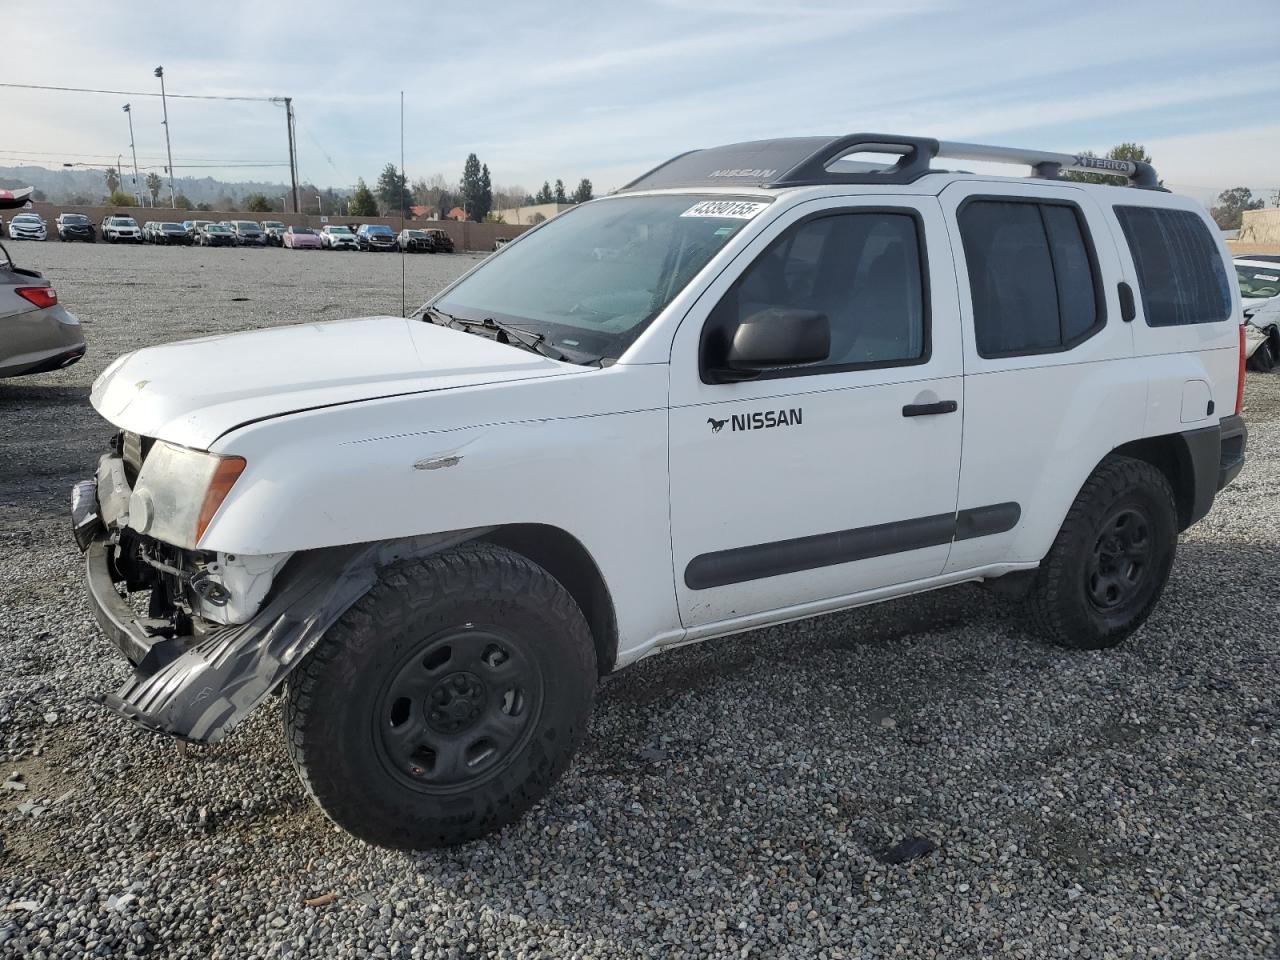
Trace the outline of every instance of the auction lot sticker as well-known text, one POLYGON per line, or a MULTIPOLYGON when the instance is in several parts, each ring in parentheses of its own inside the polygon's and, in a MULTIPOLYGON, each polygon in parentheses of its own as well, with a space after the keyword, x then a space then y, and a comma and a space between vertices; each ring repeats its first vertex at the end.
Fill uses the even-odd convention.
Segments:
POLYGON ((697 203, 681 214, 681 217, 699 217, 726 218, 748 220, 752 218, 768 206, 768 202, 760 202, 729 200, 706 200, 697 203))

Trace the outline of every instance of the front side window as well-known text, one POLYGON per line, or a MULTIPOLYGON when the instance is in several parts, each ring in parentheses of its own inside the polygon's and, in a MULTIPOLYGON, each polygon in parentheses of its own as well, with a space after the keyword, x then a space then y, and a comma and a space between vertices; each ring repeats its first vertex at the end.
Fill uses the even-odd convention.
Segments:
POLYGON ((460 281, 432 306, 451 315, 478 321, 490 317, 544 335, 549 343, 570 355, 594 359, 620 357, 655 317, 732 238, 769 204, 767 199, 681 194, 614 197, 578 206, 546 222, 460 281))
POLYGON ((1133 206, 1116 206, 1115 211, 1133 258, 1142 297, 1146 322, 1150 327, 1220 322, 1231 315, 1231 299, 1229 283, 1218 248, 1202 218, 1189 211, 1133 206))
POLYGON ((1078 208, 1068 203, 981 198, 969 201, 960 209, 958 220, 969 278, 977 353, 986 359, 1068 350, 1098 331, 1105 322, 1105 305, 1086 228, 1078 208))
POLYGON ((774 308, 798 308, 823 313, 830 323, 831 343, 828 359, 821 363, 778 372, 783 376, 920 362, 927 359, 926 293, 920 227, 912 212, 862 211, 823 215, 792 226, 749 266, 713 311, 703 338, 704 366, 714 367, 725 352, 737 326, 752 315, 774 308))

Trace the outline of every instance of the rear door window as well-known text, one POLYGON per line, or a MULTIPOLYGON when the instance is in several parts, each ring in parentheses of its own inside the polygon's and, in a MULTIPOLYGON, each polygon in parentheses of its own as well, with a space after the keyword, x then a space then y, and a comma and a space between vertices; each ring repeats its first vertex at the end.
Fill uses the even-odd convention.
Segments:
POLYGON ((1081 213, 1075 205, 1066 202, 981 197, 967 202, 957 215, 969 275, 977 353, 986 359, 1069 350, 1098 331, 1105 324, 1105 305, 1092 246, 1081 213))
POLYGON ((1115 211, 1133 258, 1143 303, 1146 323, 1150 326, 1169 326, 1221 322, 1231 316, 1230 287, 1219 250, 1202 218, 1190 211, 1134 206, 1115 206, 1115 211))

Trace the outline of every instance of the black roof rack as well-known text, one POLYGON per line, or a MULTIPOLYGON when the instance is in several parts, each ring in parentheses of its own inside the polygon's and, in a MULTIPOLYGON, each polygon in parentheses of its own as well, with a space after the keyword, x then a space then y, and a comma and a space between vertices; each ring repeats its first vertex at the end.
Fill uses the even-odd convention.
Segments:
POLYGON ((674 187, 751 186, 774 188, 829 184, 907 185, 936 170, 930 165, 934 157, 1028 165, 1034 178, 1058 179, 1069 169, 1126 178, 1130 186, 1160 190, 1155 170, 1149 163, 976 144, 940 141, 931 138, 865 133, 836 137, 807 137, 752 141, 686 152, 670 159, 623 187, 623 191, 674 187), (858 153, 887 154, 899 158, 888 164, 844 159, 858 153))

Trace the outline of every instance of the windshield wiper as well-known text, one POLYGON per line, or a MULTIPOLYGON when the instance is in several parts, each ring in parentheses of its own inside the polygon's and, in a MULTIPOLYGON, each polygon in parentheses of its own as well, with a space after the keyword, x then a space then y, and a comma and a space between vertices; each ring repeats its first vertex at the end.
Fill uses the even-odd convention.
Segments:
POLYGON ((483 329, 495 331, 495 340, 500 333, 502 337, 501 342, 511 343, 514 338, 515 344, 553 359, 568 362, 568 357, 548 344, 545 334, 523 329, 515 325, 487 317, 480 320, 464 318, 449 314, 432 305, 427 311, 443 319, 443 325, 458 329, 483 329))

